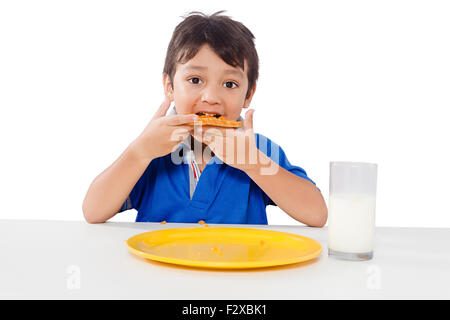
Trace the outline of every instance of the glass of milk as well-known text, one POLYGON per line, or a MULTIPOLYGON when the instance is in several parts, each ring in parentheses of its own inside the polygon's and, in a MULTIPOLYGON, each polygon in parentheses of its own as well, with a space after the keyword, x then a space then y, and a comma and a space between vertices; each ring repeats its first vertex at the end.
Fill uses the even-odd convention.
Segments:
POLYGON ((330 162, 329 204, 328 235, 328 254, 333 257, 348 260, 369 260, 373 258, 375 229, 376 188, 377 180, 377 164, 358 162, 330 162))

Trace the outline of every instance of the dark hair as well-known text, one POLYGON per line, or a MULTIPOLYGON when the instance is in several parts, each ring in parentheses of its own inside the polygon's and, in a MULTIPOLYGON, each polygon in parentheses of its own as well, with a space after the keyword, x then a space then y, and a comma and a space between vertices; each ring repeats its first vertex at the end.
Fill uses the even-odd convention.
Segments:
POLYGON ((208 16, 200 12, 191 12, 184 19, 175 29, 168 47, 165 62, 163 73, 168 75, 172 85, 177 63, 185 63, 194 57, 197 53, 202 45, 207 44, 228 64, 234 67, 238 66, 244 71, 244 62, 246 59, 248 68, 247 73, 248 83, 247 98, 258 78, 259 61, 254 42, 255 37, 242 23, 232 20, 229 16, 219 15, 225 11, 220 11, 208 16))

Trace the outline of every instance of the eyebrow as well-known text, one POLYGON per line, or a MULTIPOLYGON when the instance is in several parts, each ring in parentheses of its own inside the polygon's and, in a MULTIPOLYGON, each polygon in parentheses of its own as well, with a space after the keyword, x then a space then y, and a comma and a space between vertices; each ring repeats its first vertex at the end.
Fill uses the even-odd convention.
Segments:
MULTIPOLYGON (((190 70, 197 71, 205 71, 209 68, 203 66, 199 66, 194 65, 190 66, 187 66, 185 70, 190 71, 190 70)), ((240 71, 238 70, 228 69, 224 71, 224 73, 238 76, 243 77, 243 73, 240 71)))

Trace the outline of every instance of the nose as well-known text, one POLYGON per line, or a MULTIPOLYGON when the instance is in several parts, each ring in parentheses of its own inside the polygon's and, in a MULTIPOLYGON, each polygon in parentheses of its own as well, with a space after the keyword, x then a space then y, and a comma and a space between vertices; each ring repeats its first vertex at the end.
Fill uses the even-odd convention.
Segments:
POLYGON ((212 85, 207 85, 209 86, 205 86, 202 92, 201 98, 201 102, 211 104, 216 104, 220 103, 220 98, 219 93, 217 88, 212 85))

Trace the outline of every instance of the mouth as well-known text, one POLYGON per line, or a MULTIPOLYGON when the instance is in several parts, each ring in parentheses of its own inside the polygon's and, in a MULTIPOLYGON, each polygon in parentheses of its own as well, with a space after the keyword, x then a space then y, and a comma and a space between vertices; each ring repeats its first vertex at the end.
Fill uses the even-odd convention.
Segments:
POLYGON ((219 118, 223 115, 216 113, 201 112, 197 112, 196 115, 201 116, 209 116, 217 118, 219 118))

